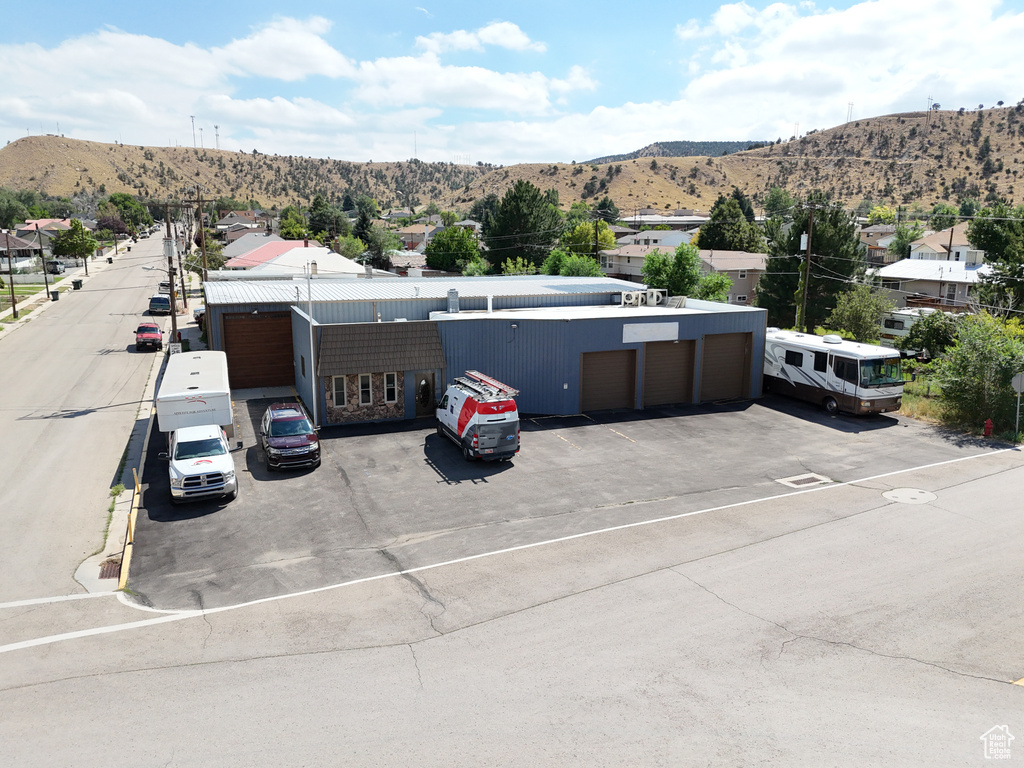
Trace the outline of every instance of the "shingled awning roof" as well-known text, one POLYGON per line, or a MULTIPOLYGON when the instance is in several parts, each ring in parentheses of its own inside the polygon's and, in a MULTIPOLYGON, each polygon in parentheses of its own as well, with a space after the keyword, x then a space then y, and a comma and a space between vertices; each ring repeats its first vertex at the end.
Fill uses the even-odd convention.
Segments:
POLYGON ((440 369, 445 367, 444 355, 436 322, 390 322, 332 325, 323 327, 318 354, 318 375, 341 375, 361 373, 440 369))

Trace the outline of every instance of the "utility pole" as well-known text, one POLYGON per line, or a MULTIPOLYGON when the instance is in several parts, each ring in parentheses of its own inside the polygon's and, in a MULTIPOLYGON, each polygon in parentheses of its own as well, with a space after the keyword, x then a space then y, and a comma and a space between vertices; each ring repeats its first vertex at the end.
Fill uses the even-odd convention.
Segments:
POLYGON ((15 321, 19 318, 19 314, 17 306, 16 295, 14 290, 13 269, 9 238, 9 232, 5 231, 6 249, 9 271, 9 285, 12 309, 12 316, 15 321))
POLYGON ((219 150, 219 125, 215 124, 214 129, 215 127, 215 141, 216 149, 219 150))
POLYGON ((202 257, 203 271, 202 277, 204 284, 208 278, 208 267, 204 221, 203 220, 204 211, 203 206, 205 201, 203 200, 201 187, 196 186, 196 200, 186 200, 185 203, 194 204, 198 206, 198 224, 200 236, 200 244, 202 257))
POLYGON ((196 148, 195 121, 194 123, 195 117, 193 114, 192 116, 190 116, 192 123, 192 128, 194 148, 196 148))
POLYGON ((171 287, 170 296, 171 324, 172 322, 171 340, 174 344, 178 342, 177 323, 177 310, 174 287, 175 283, 175 268, 174 264, 175 244, 172 234, 170 212, 170 203, 165 203, 165 215, 166 231, 163 243, 165 254, 167 258, 167 269, 169 277, 169 283, 171 287))
MULTIPOLYGON (((47 275, 45 255, 44 256, 41 233, 37 220, 36 227, 39 249, 39 253, 43 270, 45 291, 49 295, 49 287, 47 275)), ((86 271, 87 273, 87 266, 86 271)))
POLYGON ((808 223, 807 243, 805 259, 801 301, 801 307, 800 314, 797 325, 802 327, 803 333, 808 333, 808 326, 806 314, 810 275, 810 266, 812 250, 812 240, 814 211, 815 207, 811 204, 808 208, 808 223))

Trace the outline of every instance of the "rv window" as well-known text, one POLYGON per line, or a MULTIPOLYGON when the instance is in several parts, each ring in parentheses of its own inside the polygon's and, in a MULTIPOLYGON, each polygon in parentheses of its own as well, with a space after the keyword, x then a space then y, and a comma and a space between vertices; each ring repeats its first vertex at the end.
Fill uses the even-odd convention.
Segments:
POLYGON ((858 366, 855 360, 836 356, 833 360, 833 371, 837 378, 857 384, 858 380, 858 366))
POLYGON ((884 327, 888 329, 903 330, 904 328, 904 322, 902 321, 888 318, 884 320, 884 327))
POLYGON ((827 372, 827 353, 822 351, 814 351, 814 363, 813 367, 816 372, 827 372))
POLYGON ((802 367, 803 359, 803 353, 792 350, 787 350, 785 356, 785 363, 788 365, 798 367, 802 367))

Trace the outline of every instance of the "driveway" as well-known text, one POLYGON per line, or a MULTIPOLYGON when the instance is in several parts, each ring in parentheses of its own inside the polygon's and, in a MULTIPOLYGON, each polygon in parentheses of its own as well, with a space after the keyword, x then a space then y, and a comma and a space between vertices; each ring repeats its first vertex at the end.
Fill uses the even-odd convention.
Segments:
POLYGON ((169 505, 166 464, 157 458, 164 436, 154 431, 144 474, 144 494, 129 585, 142 603, 164 609, 213 608, 281 595, 682 513, 781 495, 822 482, 848 482, 983 452, 991 446, 897 417, 829 416, 803 403, 769 395, 760 401, 724 407, 684 407, 522 420, 522 453, 511 463, 466 462, 454 444, 436 435, 431 422, 325 428, 322 432, 323 465, 318 469, 285 473, 269 472, 254 435, 268 399, 236 400, 236 420, 241 426, 241 449, 234 454, 241 490, 236 502, 201 502, 178 508, 169 505))

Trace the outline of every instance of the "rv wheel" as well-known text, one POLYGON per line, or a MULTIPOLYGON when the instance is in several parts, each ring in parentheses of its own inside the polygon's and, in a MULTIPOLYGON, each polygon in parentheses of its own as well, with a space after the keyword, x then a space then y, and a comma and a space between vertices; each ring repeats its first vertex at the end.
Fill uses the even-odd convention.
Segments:
POLYGON ((837 414, 839 409, 838 404, 835 398, 831 397, 827 397, 823 402, 823 405, 826 411, 829 415, 833 415, 837 414))

